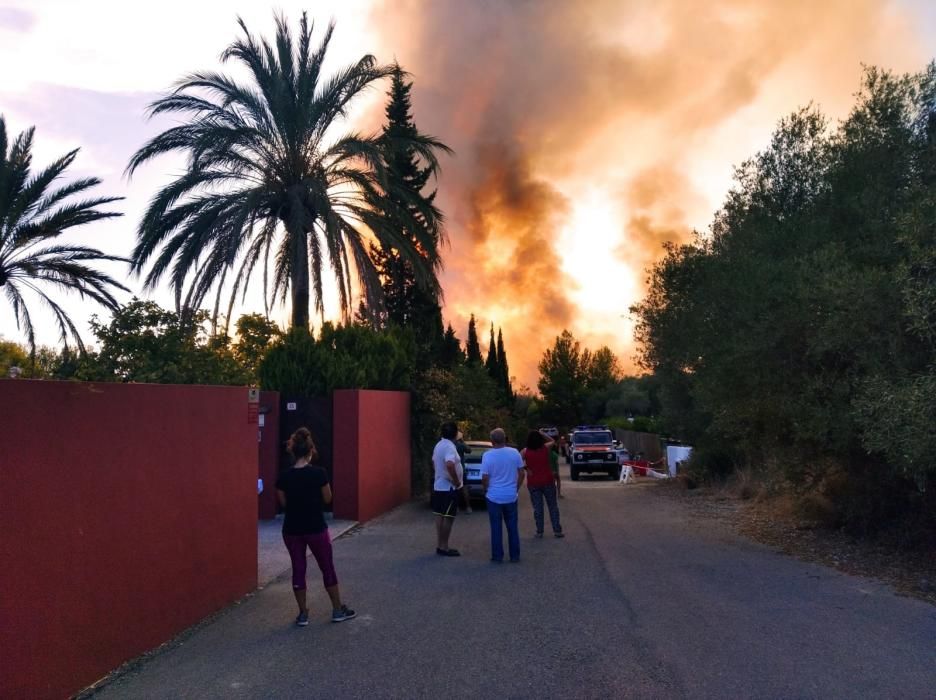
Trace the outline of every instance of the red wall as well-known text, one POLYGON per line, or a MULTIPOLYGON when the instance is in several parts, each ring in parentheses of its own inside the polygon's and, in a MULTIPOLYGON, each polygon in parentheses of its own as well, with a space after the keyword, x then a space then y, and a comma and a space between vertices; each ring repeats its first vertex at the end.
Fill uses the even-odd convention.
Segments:
POLYGON ((366 521, 407 501, 411 496, 410 409, 410 395, 405 392, 362 390, 337 390, 333 394, 334 484, 334 513, 336 518, 366 521))
POLYGON ((219 610, 257 587, 256 477, 257 471, 257 425, 248 423, 246 388, 0 380, 0 551, 4 560, 0 583, 0 647, 3 651, 0 697, 59 698, 73 694, 127 660, 157 646, 214 611, 219 610))

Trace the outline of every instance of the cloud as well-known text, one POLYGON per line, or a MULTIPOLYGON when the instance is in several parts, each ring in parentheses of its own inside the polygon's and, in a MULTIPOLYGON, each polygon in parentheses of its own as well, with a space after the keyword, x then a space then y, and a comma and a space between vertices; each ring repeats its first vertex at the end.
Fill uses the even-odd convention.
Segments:
POLYGON ((152 134, 156 132, 161 123, 149 123, 144 120, 145 108, 156 97, 155 93, 108 92, 49 84, 38 84, 26 92, 2 94, 4 105, 17 115, 19 131, 31 125, 36 125, 36 155, 38 160, 49 160, 77 147, 81 147, 81 153, 74 167, 82 172, 96 170, 96 176, 120 178, 131 154, 152 134))
POLYGON ((21 33, 28 33, 35 26, 37 19, 35 14, 26 10, 16 8, 0 6, 0 30, 6 30, 21 33))

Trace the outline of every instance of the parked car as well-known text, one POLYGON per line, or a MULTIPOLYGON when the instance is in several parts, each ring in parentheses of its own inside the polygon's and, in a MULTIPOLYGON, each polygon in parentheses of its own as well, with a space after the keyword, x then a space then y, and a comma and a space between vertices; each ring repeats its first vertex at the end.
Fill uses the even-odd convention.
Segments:
POLYGON ((470 498, 484 498, 484 492, 481 480, 481 476, 480 467, 483 454, 493 447, 491 442, 487 441, 465 441, 466 451, 464 457, 464 482, 468 486, 470 498))
POLYGON ((565 459, 566 464, 571 464, 571 455, 572 433, 570 432, 561 435, 560 442, 560 453, 565 459))

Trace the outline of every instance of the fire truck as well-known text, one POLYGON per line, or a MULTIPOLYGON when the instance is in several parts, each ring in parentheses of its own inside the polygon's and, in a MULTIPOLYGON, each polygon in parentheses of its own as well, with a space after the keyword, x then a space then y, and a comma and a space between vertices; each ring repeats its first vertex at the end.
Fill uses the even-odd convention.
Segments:
POLYGON ((616 481, 620 475, 619 449, 610 427, 603 425, 582 425, 576 427, 572 433, 567 460, 570 466, 571 480, 577 481, 581 473, 603 472, 616 481))

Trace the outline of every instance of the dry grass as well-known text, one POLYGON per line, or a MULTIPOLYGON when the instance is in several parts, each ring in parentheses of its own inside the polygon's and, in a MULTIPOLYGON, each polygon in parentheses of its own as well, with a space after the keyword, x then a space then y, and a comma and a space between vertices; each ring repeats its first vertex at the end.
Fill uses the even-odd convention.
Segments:
POLYGON ((901 551, 888 541, 860 539, 847 535, 837 526, 840 521, 839 513, 830 500, 821 494, 798 496, 777 489, 773 484, 760 481, 745 473, 739 473, 735 478, 720 486, 698 488, 690 491, 677 488, 654 488, 651 492, 681 499, 694 517, 718 520, 744 536, 806 561, 827 565, 845 573, 878 580, 893 586, 898 592, 936 604, 936 543, 930 550, 913 552, 901 551))

